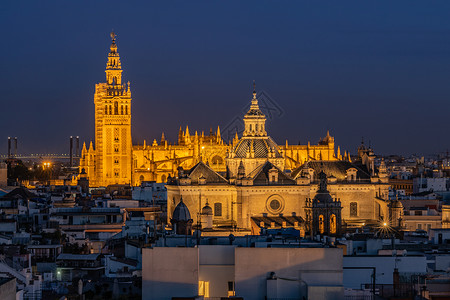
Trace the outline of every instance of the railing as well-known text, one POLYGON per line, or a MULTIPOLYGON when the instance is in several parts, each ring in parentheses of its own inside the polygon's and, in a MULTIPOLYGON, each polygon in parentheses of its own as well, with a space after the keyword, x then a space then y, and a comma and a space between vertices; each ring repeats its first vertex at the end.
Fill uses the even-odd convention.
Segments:
MULTIPOLYGON (((414 286, 412 283, 400 283, 395 285, 393 284, 376 284, 375 286, 376 294, 379 296, 388 298, 391 297, 411 297, 415 295, 414 286)), ((370 290, 374 289, 372 284, 363 284, 364 288, 370 290)))
POLYGON ((374 298, 375 297, 371 294, 372 295, 348 295, 344 296, 344 299, 347 300, 373 300, 374 298))

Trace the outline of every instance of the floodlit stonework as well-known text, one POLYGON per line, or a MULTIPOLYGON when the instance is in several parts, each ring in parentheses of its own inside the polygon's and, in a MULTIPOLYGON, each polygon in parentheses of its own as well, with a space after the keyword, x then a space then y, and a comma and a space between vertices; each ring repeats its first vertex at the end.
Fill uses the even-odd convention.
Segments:
MULTIPOLYGON (((339 199, 342 205, 342 219, 344 224, 361 224, 389 218, 387 198, 388 188, 386 166, 374 167, 374 152, 363 145, 358 149, 358 161, 352 162, 348 153, 341 154, 339 146, 335 151, 335 140, 329 133, 315 145, 279 145, 267 133, 266 118, 259 106, 255 88, 250 107, 243 119, 245 127, 241 138, 237 134, 229 144, 223 140, 219 126, 216 131, 210 130, 209 134, 195 132, 191 133, 188 127, 184 130, 180 127, 177 143, 169 144, 163 133, 159 142, 155 139, 151 144, 131 145, 131 99, 130 83, 122 85, 122 69, 114 33, 106 67, 106 82, 97 84, 94 97, 95 109, 95 148, 91 141, 88 150, 84 144, 80 161, 80 173, 84 168, 91 186, 106 186, 112 184, 123 184, 138 185, 143 181, 168 182, 168 217, 182 198, 191 212, 194 224, 198 223, 201 210, 208 202, 213 210, 213 227, 231 227, 249 230, 268 220, 255 218, 263 216, 291 216, 297 228, 306 228, 302 222, 306 219, 305 210, 308 201, 314 198, 318 189, 318 174, 324 172, 329 183, 328 189, 334 199, 339 199)), ((282 219, 278 225, 284 225, 282 219)))
MULTIPOLYGON (((169 176, 176 177, 178 168, 189 169, 201 161, 207 163, 214 171, 223 173, 227 171, 227 157, 229 169, 237 171, 239 164, 239 157, 248 153, 239 154, 232 157, 227 155, 236 145, 239 140, 238 134, 229 144, 223 140, 218 126, 214 132, 211 128, 210 133, 200 132, 190 132, 187 125, 185 131, 180 127, 177 143, 171 144, 167 141, 163 132, 160 141, 154 139, 152 143, 145 142, 140 145, 132 145, 131 136, 131 96, 130 83, 122 85, 122 68, 116 42, 116 36, 112 33, 112 42, 108 56, 106 71, 106 82, 97 84, 94 97, 95 109, 95 143, 90 143, 88 148, 84 143, 80 163, 80 172, 84 168, 92 186, 106 186, 110 184, 125 184, 138 185, 143 181, 166 182, 169 176)), ((325 160, 329 161, 348 160, 347 152, 341 155, 339 146, 335 152, 334 138, 328 134, 316 145, 288 145, 287 140, 285 145, 278 146, 267 134, 265 130, 265 117, 261 115, 247 115, 245 121, 247 125, 244 134, 246 140, 255 139, 269 151, 275 151, 272 158, 280 168, 292 170, 310 160, 325 160)), ((250 164, 256 166, 266 160, 255 158, 250 164)), ((244 141, 240 141, 240 146, 243 150, 248 144, 244 145, 244 141)))

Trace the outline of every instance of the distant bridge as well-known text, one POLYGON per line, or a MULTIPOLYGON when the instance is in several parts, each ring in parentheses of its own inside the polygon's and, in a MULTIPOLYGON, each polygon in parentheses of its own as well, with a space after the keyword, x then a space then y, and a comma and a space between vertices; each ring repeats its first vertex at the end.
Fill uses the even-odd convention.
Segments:
MULTIPOLYGON (((66 159, 70 159, 70 155, 65 153, 61 154, 53 154, 46 153, 42 154, 23 154, 11 155, 11 157, 7 157, 9 156, 5 154, 0 155, 0 159, 5 160, 3 159, 13 158, 23 160, 45 160, 66 159)), ((73 155, 73 160, 78 159, 81 157, 73 155)))

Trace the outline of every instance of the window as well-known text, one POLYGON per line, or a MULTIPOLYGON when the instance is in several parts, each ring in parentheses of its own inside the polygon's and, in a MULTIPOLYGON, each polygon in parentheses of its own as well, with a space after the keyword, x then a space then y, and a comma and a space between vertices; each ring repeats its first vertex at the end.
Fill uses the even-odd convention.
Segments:
POLYGON ((270 204, 270 208, 274 211, 276 211, 280 209, 281 205, 281 203, 276 199, 275 199, 271 201, 270 204))
POLYGON ((350 205, 350 217, 356 217, 358 216, 358 212, 357 203, 355 202, 351 202, 350 205))
POLYGON ((332 214, 330 218, 330 233, 332 234, 336 234, 337 230, 336 217, 336 215, 332 214))
POLYGON ((214 216, 222 216, 222 203, 215 203, 214 206, 214 216))
POLYGON ((321 215, 319 217, 319 230, 320 234, 323 234, 324 232, 324 217, 325 216, 321 215))
POLYGON ((124 108, 122 104, 121 106, 121 113, 123 116, 124 112, 124 108))
POLYGON ((417 224, 417 229, 421 230, 422 228, 422 224, 417 224))
POLYGON ((128 115, 128 107, 129 106, 125 105, 125 114, 128 115))
POLYGON ((205 297, 209 297, 209 281, 199 281, 198 295, 201 296, 205 297))
POLYGON ((113 106, 109 105, 109 113, 111 116, 112 112, 112 107, 113 106))
POLYGON ((119 152, 119 146, 115 145, 114 148, 114 152, 119 152))
POLYGON ((118 115, 118 105, 117 101, 115 102, 114 103, 114 114, 117 115, 118 115))
POLYGON ((234 297, 235 296, 235 292, 234 281, 228 281, 228 295, 226 296, 230 297, 234 297))
POLYGON ((108 107, 109 106, 105 105, 105 112, 103 113, 108 114, 108 107))

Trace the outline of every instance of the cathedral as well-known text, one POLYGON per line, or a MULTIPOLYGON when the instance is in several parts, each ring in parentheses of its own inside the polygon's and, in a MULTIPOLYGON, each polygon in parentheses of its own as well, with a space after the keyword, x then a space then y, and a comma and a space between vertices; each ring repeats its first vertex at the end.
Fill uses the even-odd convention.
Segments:
MULTIPOLYGON (((83 144, 79 170, 89 180, 90 186, 105 186, 116 184, 140 185, 144 181, 167 182, 168 224, 175 209, 181 202, 190 212, 194 224, 200 223, 202 209, 206 206, 212 210, 212 223, 214 228, 231 228, 247 230, 258 227, 291 225, 304 230, 307 211, 314 212, 313 205, 316 193, 329 193, 328 199, 335 199, 339 204, 339 213, 333 213, 334 219, 338 214, 343 223, 356 225, 368 223, 389 217, 387 197, 389 188, 386 168, 383 162, 377 169, 374 164, 375 156, 373 151, 362 144, 358 149, 358 156, 353 163, 348 152, 342 154, 339 147, 335 148, 334 138, 328 133, 315 145, 289 145, 287 141, 284 145, 279 145, 268 134, 265 115, 260 109, 255 88, 248 112, 243 116, 244 130, 240 138, 237 133, 232 141, 223 141, 219 127, 207 133, 180 129, 176 143, 169 143, 163 133, 160 140, 133 146, 131 136, 131 92, 130 83, 122 84, 122 68, 116 42, 116 36, 112 33, 112 40, 106 66, 106 82, 96 84, 94 97, 95 111, 95 141, 90 143, 88 148, 83 144), (323 187, 325 175, 328 191, 321 190, 318 184, 323 187)), ((331 232, 329 227, 319 224, 316 228, 323 228, 331 232)), ((333 207, 337 204, 328 204, 323 207, 333 207)), ((322 205, 316 201, 318 209, 322 205)))
MULTIPOLYGON (((130 82, 122 84, 122 68, 116 42, 116 36, 112 33, 112 40, 106 66, 106 82, 96 84, 94 97, 95 113, 95 142, 90 142, 88 148, 84 142, 81 155, 79 170, 84 169, 90 182, 90 186, 106 186, 112 184, 129 184, 135 186, 139 185, 143 181, 166 182, 169 176, 173 177, 177 175, 177 168, 190 169, 201 161, 207 163, 213 170, 222 174, 227 171, 226 159, 229 158, 229 169, 236 172, 241 157, 246 156, 249 144, 239 140, 237 133, 233 140, 228 142, 222 139, 220 129, 198 132, 190 132, 188 125, 184 130, 180 127, 177 143, 169 143, 162 132, 161 139, 154 139, 150 144, 145 141, 140 145, 133 145, 131 139, 131 93, 130 82), (231 158, 226 155, 239 142, 240 151, 231 158)), ((244 136, 248 137, 252 135, 257 136, 258 143, 267 144, 271 151, 278 151, 273 154, 278 166, 283 169, 292 170, 310 160, 324 160, 328 161, 349 160, 351 156, 346 152, 342 156, 339 147, 335 150, 334 138, 328 134, 315 145, 286 145, 274 147, 275 143, 271 138, 264 138, 265 129, 260 116, 246 116, 247 121, 251 119, 261 119, 251 128, 245 128, 244 136)), ((249 150, 248 155, 253 155, 249 150)))

